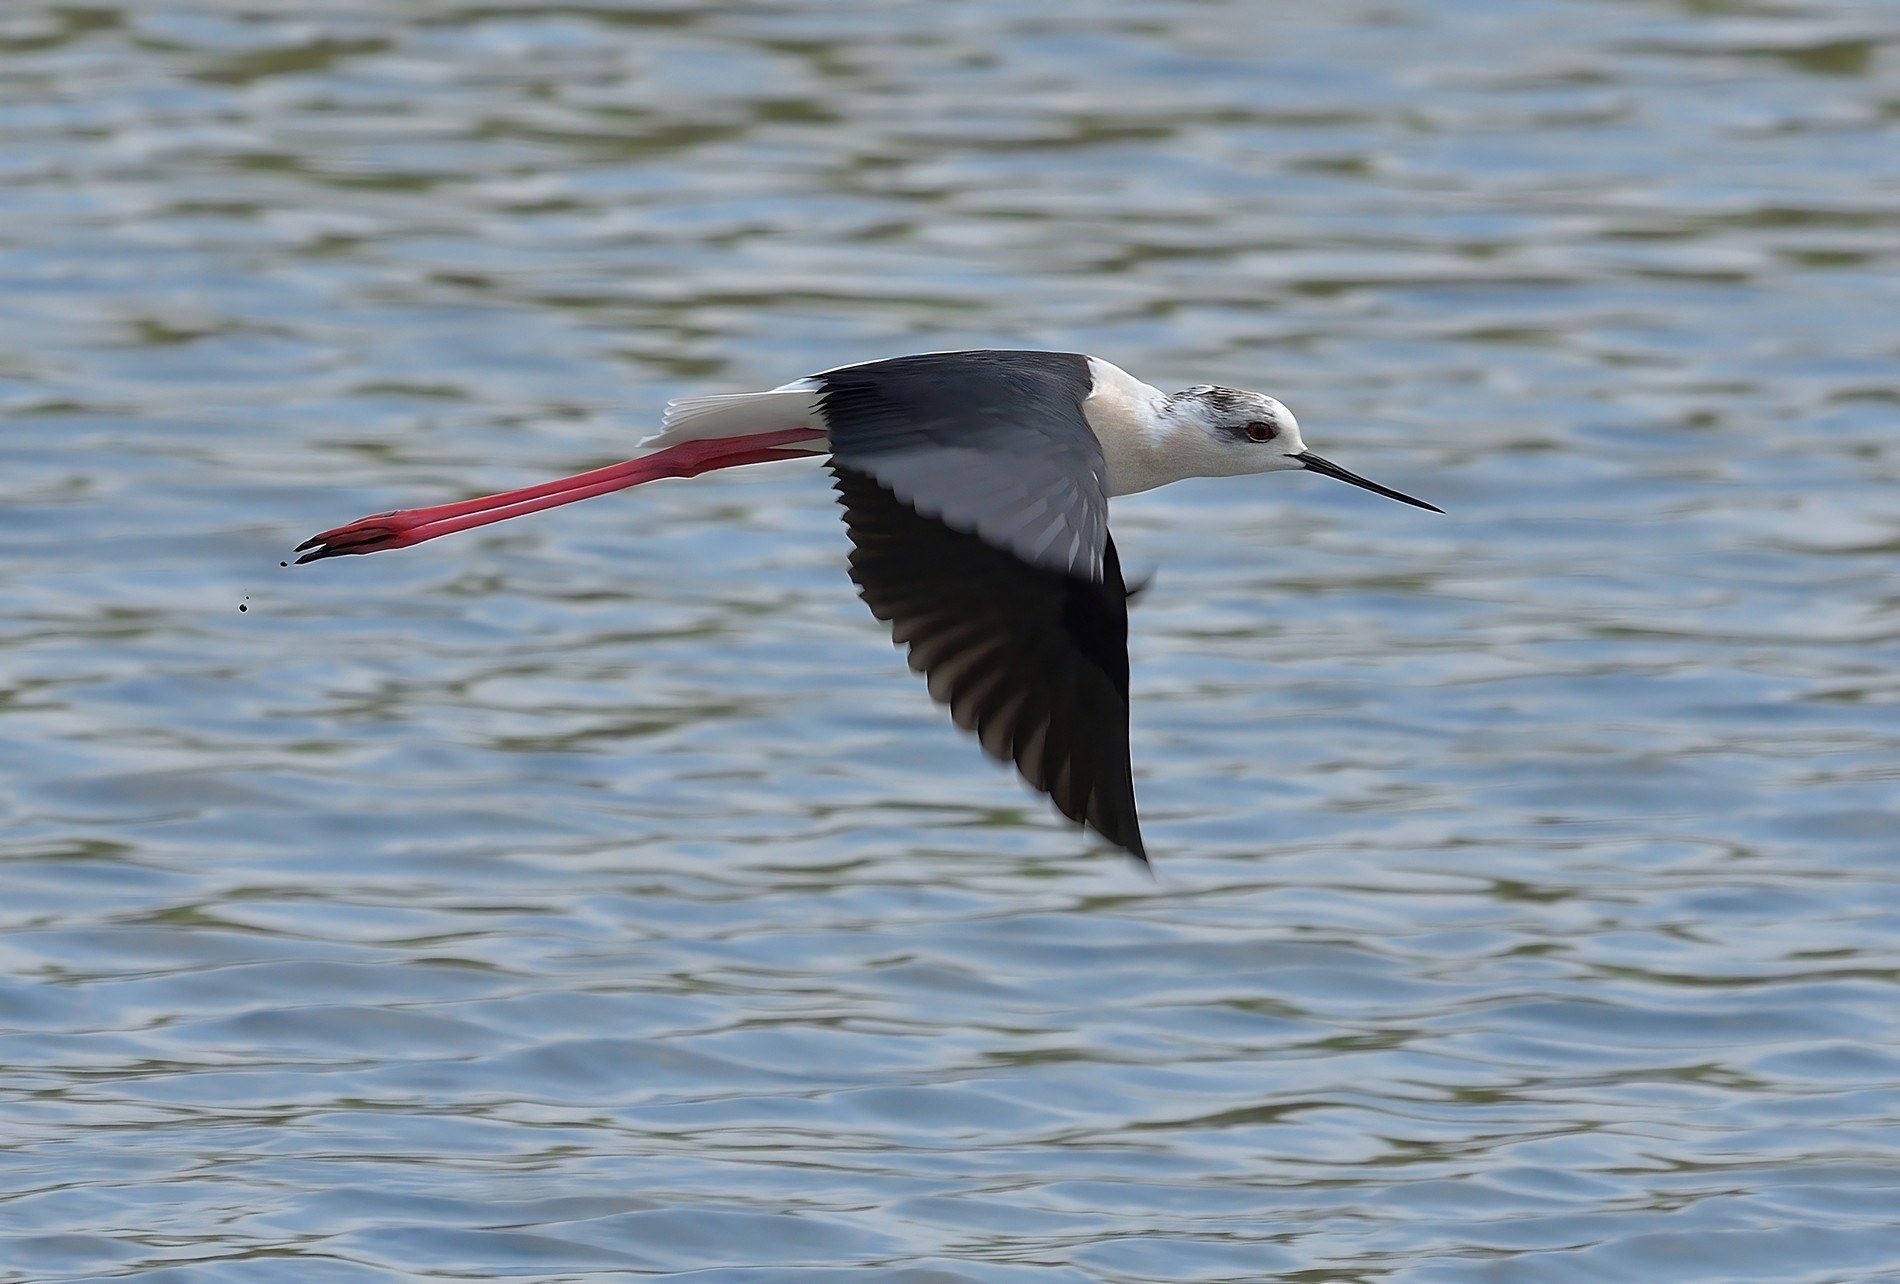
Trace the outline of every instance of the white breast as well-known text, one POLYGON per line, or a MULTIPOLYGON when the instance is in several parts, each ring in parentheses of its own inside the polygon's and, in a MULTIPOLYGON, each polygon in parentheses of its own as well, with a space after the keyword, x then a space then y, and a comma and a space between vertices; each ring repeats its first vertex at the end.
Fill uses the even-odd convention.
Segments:
POLYGON ((1102 445, 1108 468, 1110 496, 1138 493, 1178 479, 1164 464, 1158 449, 1163 445, 1160 409, 1167 401, 1166 395, 1110 363, 1093 357, 1088 360, 1094 388, 1083 404, 1084 414, 1102 445))

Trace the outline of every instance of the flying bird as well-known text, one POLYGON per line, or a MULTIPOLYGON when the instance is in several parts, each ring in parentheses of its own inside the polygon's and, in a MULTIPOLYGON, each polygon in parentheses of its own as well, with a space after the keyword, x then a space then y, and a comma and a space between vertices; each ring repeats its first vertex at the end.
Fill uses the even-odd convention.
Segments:
POLYGON ((1166 395, 1099 357, 1042 351, 976 350, 915 355, 839 367, 762 392, 684 398, 670 403, 649 454, 571 477, 462 502, 375 514, 318 534, 298 547, 298 563, 398 548, 666 477, 688 477, 735 465, 827 455, 852 544, 848 568, 872 614, 887 623, 934 699, 996 759, 1010 762, 1065 815, 1146 863, 1132 781, 1129 746, 1128 588, 1107 525, 1107 500, 1183 479, 1305 469, 1435 513, 1444 510, 1354 474, 1305 448, 1294 414, 1272 396, 1205 384, 1166 395))

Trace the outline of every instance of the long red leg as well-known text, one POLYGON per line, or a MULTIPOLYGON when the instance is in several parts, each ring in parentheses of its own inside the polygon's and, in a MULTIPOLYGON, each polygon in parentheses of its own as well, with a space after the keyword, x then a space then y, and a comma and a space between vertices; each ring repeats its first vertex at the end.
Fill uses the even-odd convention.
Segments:
POLYGON ((788 445, 823 438, 823 431, 797 428, 740 437, 684 442, 650 455, 528 487, 447 504, 373 514, 318 534, 298 546, 298 564, 344 555, 363 554, 410 546, 428 540, 663 478, 696 476, 707 471, 752 463, 807 457, 810 451, 782 449, 788 445))

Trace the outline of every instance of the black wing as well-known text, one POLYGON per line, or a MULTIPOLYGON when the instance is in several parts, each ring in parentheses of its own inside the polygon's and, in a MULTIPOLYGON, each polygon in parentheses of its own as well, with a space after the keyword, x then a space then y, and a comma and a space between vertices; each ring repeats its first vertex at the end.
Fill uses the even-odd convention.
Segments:
POLYGON ((1126 589, 1113 544, 1105 535, 1100 581, 1031 565, 984 539, 919 513, 872 476, 834 461, 832 467, 851 539, 850 572, 874 616, 891 624, 895 643, 909 646, 909 665, 926 676, 931 695, 998 760, 1014 761, 1029 785, 1048 794, 1061 812, 1146 862, 1130 769, 1126 589))
POLYGON ((1092 579, 1100 578, 1107 533, 1107 473, 1103 450, 1081 407, 1094 388, 1088 358, 1083 354, 985 350, 904 357, 845 367, 815 376, 834 460, 875 478, 918 512, 979 535, 1034 565, 1092 579))

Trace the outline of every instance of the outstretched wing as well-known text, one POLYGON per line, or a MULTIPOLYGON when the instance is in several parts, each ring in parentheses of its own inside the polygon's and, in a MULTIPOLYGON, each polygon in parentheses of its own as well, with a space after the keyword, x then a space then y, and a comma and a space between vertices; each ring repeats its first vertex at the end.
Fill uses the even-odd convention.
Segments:
POLYGON ((1107 536, 1107 470, 1103 449, 1082 408, 1094 385, 1089 358, 1083 354, 981 350, 903 357, 838 368, 811 377, 835 461, 875 478, 918 513, 971 533, 1035 566, 1099 579, 1107 536))
POLYGON ((834 459, 832 468, 853 546, 849 570, 872 614, 891 624, 894 642, 909 647, 909 665, 926 676, 930 693, 996 759, 1015 762, 1026 782, 1049 795, 1059 811, 1146 862, 1130 769, 1126 589, 1112 541, 1104 530, 1099 579, 1032 564, 1010 549, 996 547, 981 533, 958 529, 942 518, 924 515, 875 476, 834 459))

